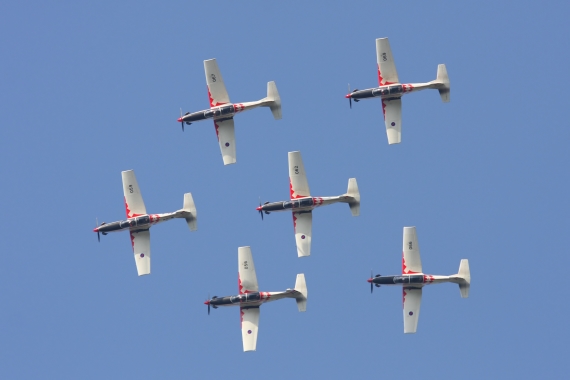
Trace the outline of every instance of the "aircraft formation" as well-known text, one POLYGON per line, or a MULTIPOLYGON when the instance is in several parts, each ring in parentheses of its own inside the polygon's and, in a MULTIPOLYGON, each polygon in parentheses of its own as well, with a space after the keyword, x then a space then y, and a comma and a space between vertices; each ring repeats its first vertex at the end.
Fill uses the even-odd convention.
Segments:
MULTIPOLYGON (((347 203, 352 216, 360 216, 360 192, 355 178, 349 178, 346 193, 335 196, 314 197, 310 192, 301 151, 288 152, 290 198, 284 201, 260 203, 256 209, 262 217, 277 212, 291 212, 298 257, 310 257, 312 237, 312 213, 316 208, 337 203, 347 203)), ((267 82, 267 96, 257 101, 238 103, 231 103, 221 72, 215 59, 204 60, 204 67, 210 108, 201 111, 181 113, 178 119, 182 127, 203 120, 212 118, 224 165, 236 164, 236 144, 234 118, 238 113, 260 107, 269 107, 276 121, 282 118, 281 101, 275 82, 267 82)), ((294 288, 275 292, 260 292, 251 247, 238 247, 238 295, 209 298, 204 304, 208 306, 208 315, 212 308, 239 306, 240 312, 243 347, 244 351, 256 351, 261 304, 286 298, 294 299, 300 312, 306 312, 308 293, 304 274, 297 274, 294 288)), ((129 231, 138 276, 150 274, 150 226, 172 219, 184 219, 191 231, 197 231, 197 210, 191 193, 184 193, 183 208, 173 212, 158 214, 148 214, 133 170, 122 171, 122 179, 126 213, 126 219, 109 223, 98 223, 94 230, 99 238, 112 232, 129 231)), ((352 101, 358 102, 363 99, 380 97, 389 145, 401 143, 402 95, 426 89, 437 89, 443 102, 450 102, 450 83, 445 64, 438 65, 436 79, 430 82, 402 84, 399 80, 388 38, 378 38, 376 42, 378 87, 350 91, 346 96, 352 109, 352 101)), ((462 298, 468 298, 471 280, 468 259, 461 259, 458 273, 447 276, 423 274, 417 235, 415 227, 403 227, 402 273, 397 275, 373 275, 367 280, 372 294, 374 287, 391 286, 402 286, 404 333, 416 333, 423 287, 428 285, 449 282, 457 284, 462 298)))

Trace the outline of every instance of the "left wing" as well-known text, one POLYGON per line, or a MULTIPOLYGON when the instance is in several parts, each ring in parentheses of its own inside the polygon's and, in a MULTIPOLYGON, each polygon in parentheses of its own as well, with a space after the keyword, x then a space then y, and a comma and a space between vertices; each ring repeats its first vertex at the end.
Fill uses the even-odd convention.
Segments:
POLYGON ((302 198, 310 196, 310 192, 308 183, 301 154, 298 150, 293 152, 288 152, 289 177, 290 179, 290 195, 291 199, 302 198))
POLYGON ((404 329, 404 333, 415 333, 417 329, 421 302, 422 292, 422 288, 403 288, 403 307, 404 329))
POLYGON ((228 94, 220 71, 218 67, 216 59, 204 60, 204 66, 208 91, 210 107, 215 107, 220 105, 225 104, 230 102, 228 94))
POLYGON ((401 142, 401 115, 402 107, 401 98, 386 100, 382 98, 382 105, 384 117, 388 140, 389 144, 396 144, 401 142))
POLYGON ((135 174, 133 170, 122 171, 122 179, 126 210, 127 218, 131 218, 140 215, 146 214, 146 209, 142 197, 135 174))
POLYGON ((234 127, 234 122, 233 118, 220 121, 218 120, 214 120, 215 128, 221 151, 223 158, 224 165, 234 164, 236 161, 235 132, 234 127))
POLYGON ((398 75, 396 69, 390 46, 388 38, 380 38, 376 40, 377 59, 378 71, 378 76, 379 86, 382 86, 392 84, 399 83, 398 75))
POLYGON ((238 278, 239 294, 258 291, 258 285, 254 263, 250 246, 243 247, 238 247, 238 278))
POLYGON ((256 351, 256 346, 258 331, 260 311, 259 307, 254 308, 240 308, 241 318, 241 323, 243 346, 244 352, 249 351, 256 351))
POLYGON ((422 273, 422 266, 418 241, 415 227, 404 227, 403 234, 403 251, 402 274, 411 274, 422 273))
POLYGON ((310 211, 308 212, 293 212, 293 217, 296 243, 298 252, 298 257, 310 256, 312 233, 312 212, 310 211))
POLYGON ((151 256, 150 247, 150 234, 149 230, 143 230, 145 231, 130 232, 131 239, 137 271, 139 276, 150 274, 150 260, 151 256))

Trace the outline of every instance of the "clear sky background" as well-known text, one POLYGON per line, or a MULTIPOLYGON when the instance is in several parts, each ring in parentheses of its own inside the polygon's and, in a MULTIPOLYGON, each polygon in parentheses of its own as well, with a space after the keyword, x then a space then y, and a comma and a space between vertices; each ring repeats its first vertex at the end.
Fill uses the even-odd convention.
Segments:
POLYGON ((395 2, 289 2, 13 1, 0 5, 0 176, 0 244, 0 378, 10 379, 304 378, 393 378, 403 376, 480 378, 566 376, 568 372, 568 209, 570 126, 568 122, 568 2, 425 1, 395 2), (181 208, 184 192, 192 192, 198 209, 198 231, 191 234, 183 221, 175 220, 152 228, 152 275, 138 278, 127 233, 110 234, 97 243, 95 220, 111 222, 125 217, 120 171, 134 168, 149 213, 169 212, 181 208), (349 176, 357 178, 362 198, 361 217, 353 218, 345 204, 317 209, 314 214, 312 256, 297 259, 291 215, 271 214, 262 222, 255 208, 259 202, 288 199, 287 151, 301 150, 313 196, 344 194, 349 176), (451 103, 443 104, 434 90, 404 96, 402 145, 388 146, 379 99, 363 101, 348 109, 347 84, 360 89, 377 86, 375 38, 389 37, 402 83, 435 80, 437 64, 446 63, 451 83, 451 103), (416 225, 425 273, 454 274, 462 257, 470 260, 472 283, 470 298, 461 300, 456 284, 444 284, 425 288, 417 334, 403 335, 401 288, 368 289, 369 270, 386 275, 401 273, 402 227, 416 225), (237 165, 223 166, 212 121, 196 123, 180 132, 179 110, 196 111, 209 107, 202 60, 217 58, 232 102, 252 101, 265 97, 267 81, 275 80, 283 102, 283 120, 274 121, 269 109, 258 109, 236 116, 237 165), (307 313, 298 313, 293 299, 262 305, 257 353, 243 353, 238 308, 206 311, 206 297, 237 294, 237 247, 251 245, 261 291, 275 291, 294 286, 296 273, 306 273, 309 296, 307 313))

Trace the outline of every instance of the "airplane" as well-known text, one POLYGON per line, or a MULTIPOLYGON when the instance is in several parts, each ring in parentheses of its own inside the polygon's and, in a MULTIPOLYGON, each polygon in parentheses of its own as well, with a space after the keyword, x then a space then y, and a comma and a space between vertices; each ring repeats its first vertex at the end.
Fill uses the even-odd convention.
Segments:
POLYGON ((112 232, 129 231, 137 270, 139 276, 150 274, 150 260, 151 256, 150 247, 150 227, 156 224, 167 221, 174 218, 184 218, 192 232, 197 230, 197 213, 193 198, 191 193, 184 194, 184 199, 183 208, 174 212, 158 214, 147 214, 138 183, 133 170, 122 171, 122 179, 127 219, 110 223, 102 223, 96 227, 93 231, 97 233, 98 240, 100 241, 100 234, 106 235, 112 232))
POLYGON ((234 164, 236 161, 236 155, 234 122, 233 117, 238 113, 250 110, 259 107, 269 107, 273 115, 275 120, 282 119, 281 102, 280 97, 275 82, 271 81, 267 83, 267 97, 257 101, 241 103, 231 103, 220 71, 218 67, 216 59, 204 60, 204 65, 210 105, 209 109, 181 115, 177 121, 181 123, 182 127, 182 131, 184 131, 184 124, 189 125, 193 122, 209 119, 213 119, 216 133, 222 154, 224 165, 234 164))
POLYGON ((378 38, 376 42, 377 62, 379 87, 362 90, 355 89, 351 93, 349 85, 349 93, 345 97, 349 99, 350 108, 352 108, 352 99, 356 102, 364 99, 380 97, 382 101, 382 107, 387 133, 388 140, 389 144, 396 144, 401 142, 401 112, 402 108, 401 97, 406 94, 427 89, 437 89, 443 102, 450 102, 450 84, 445 64, 438 64, 437 77, 435 80, 425 83, 400 84, 388 38, 378 38))
POLYGON ((455 283, 459 285, 460 294, 462 298, 467 298, 469 294, 470 284, 471 280, 468 259, 461 259, 458 273, 450 276, 434 275, 424 274, 422 270, 422 265, 416 231, 416 227, 404 227, 403 234, 403 250, 402 275, 388 276, 377 275, 367 280, 370 284, 371 294, 374 286, 378 287, 383 286, 403 286, 403 305, 404 333, 415 333, 417 329, 423 286, 447 282, 455 283))
POLYGON ((243 346, 244 352, 256 350, 260 311, 260 306, 265 303, 278 300, 285 298, 292 298, 296 300, 297 305, 299 312, 305 312, 306 308, 308 293, 304 274, 297 275, 294 289, 286 289, 285 291, 271 292, 259 292, 255 268, 250 246, 238 247, 238 285, 239 295, 220 297, 215 296, 204 302, 208 307, 208 314, 210 314, 210 307, 216 309, 219 307, 240 306, 241 325, 243 346))
POLYGON ((355 177, 348 180, 348 188, 347 193, 339 196, 321 197, 311 197, 304 166, 300 151, 288 152, 290 188, 290 196, 291 200, 276 202, 267 202, 257 208, 263 220, 263 213, 268 214, 272 212, 290 211, 293 215, 293 219, 298 257, 305 257, 310 255, 312 235, 312 210, 318 207, 332 204, 340 202, 344 203, 348 203, 353 216, 359 216, 360 208, 360 195, 355 177))

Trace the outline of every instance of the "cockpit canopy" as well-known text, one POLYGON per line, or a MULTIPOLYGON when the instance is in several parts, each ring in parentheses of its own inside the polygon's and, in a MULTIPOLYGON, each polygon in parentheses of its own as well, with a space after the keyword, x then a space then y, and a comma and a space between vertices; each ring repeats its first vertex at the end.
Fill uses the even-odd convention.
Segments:
POLYGON ((234 106, 232 105, 226 105, 218 107, 217 107, 204 111, 204 117, 207 118, 215 118, 223 116, 228 116, 233 114, 234 112, 234 106))
POLYGON ((383 86, 373 90, 373 95, 376 96, 380 96, 397 95, 401 94, 403 92, 402 87, 402 85, 398 84, 399 85, 395 85, 383 86))
POLYGON ((298 208, 309 207, 313 206, 313 199, 314 198, 310 197, 308 198, 294 199, 290 201, 287 201, 283 202, 283 208, 286 209, 298 208))

